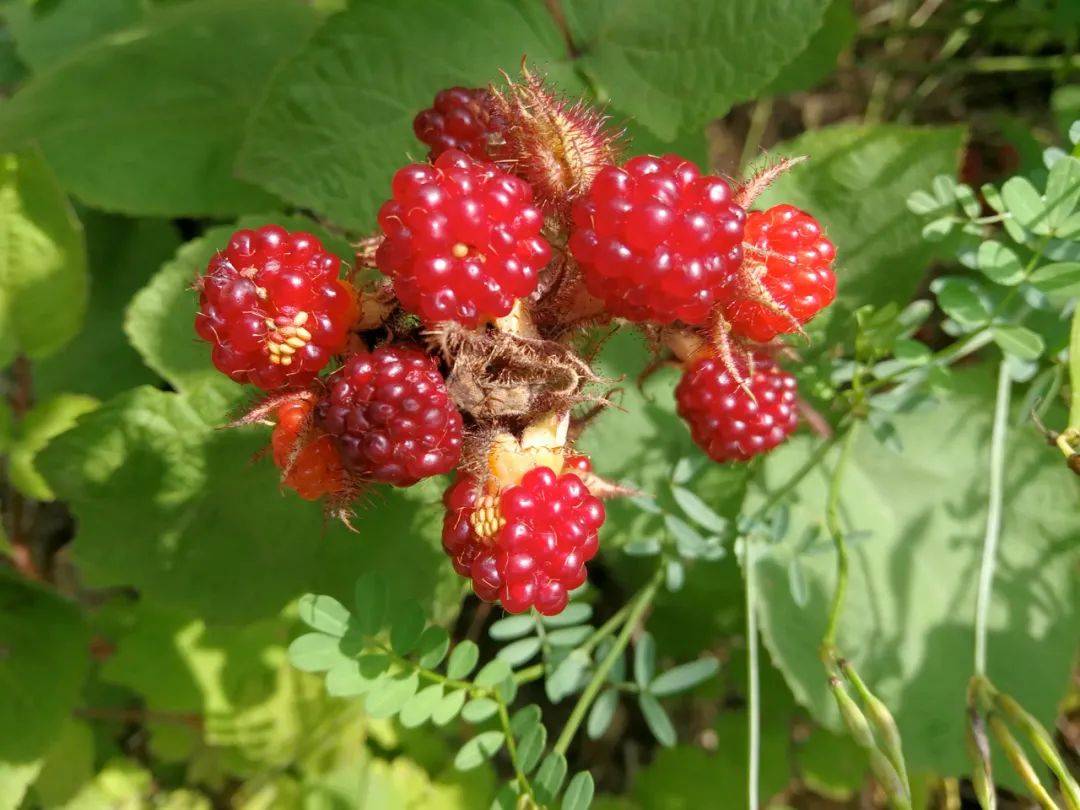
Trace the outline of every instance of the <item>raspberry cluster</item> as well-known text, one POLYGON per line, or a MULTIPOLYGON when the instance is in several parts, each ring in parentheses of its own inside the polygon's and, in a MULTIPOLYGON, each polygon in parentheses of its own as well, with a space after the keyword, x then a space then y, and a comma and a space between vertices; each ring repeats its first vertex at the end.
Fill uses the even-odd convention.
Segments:
POLYGON ((413 122, 415 136, 430 148, 429 159, 433 161, 446 151, 458 150, 477 160, 491 160, 497 153, 504 125, 492 111, 490 94, 483 88, 452 87, 438 92, 434 99, 433 106, 418 113, 413 122))
POLYGON ((249 382, 267 391, 308 384, 334 355, 344 348, 348 332, 356 316, 355 292, 339 278, 340 259, 325 251, 320 241, 307 232, 290 233, 272 224, 253 230, 241 230, 234 233, 227 247, 212 258, 205 274, 198 279, 199 311, 195 317, 195 330, 200 337, 212 344, 212 361, 217 368, 237 382, 249 382))
POLYGON ((433 359, 416 347, 391 345, 353 355, 342 368, 332 374, 327 382, 327 394, 319 403, 318 424, 333 440, 346 467, 362 479, 404 487, 410 486, 425 478, 453 471, 459 460, 462 442, 462 417, 448 397, 442 374, 433 359))
POLYGON ((432 164, 413 164, 398 171, 392 182, 393 198, 383 205, 377 218, 384 237, 375 257, 379 269, 393 280, 395 294, 403 307, 429 323, 451 320, 473 328, 483 321, 509 314, 515 300, 531 294, 536 288, 540 271, 551 260, 551 248, 541 234, 543 216, 533 204, 530 185, 490 163, 478 161, 455 149, 443 152, 432 164))
POLYGON ((448 88, 414 118, 414 132, 430 149, 428 161, 401 167, 377 216, 378 234, 359 243, 353 272, 342 278, 340 261, 312 235, 271 226, 236 232, 198 280, 197 334, 210 344, 212 362, 235 381, 261 387, 267 395, 241 422, 276 421, 270 444, 283 487, 342 513, 357 494, 372 485, 408 486, 457 470, 456 482, 446 491, 443 545, 458 573, 472 581, 475 594, 512 612, 558 613, 585 579, 606 513, 600 499, 628 492, 593 472, 591 461, 568 446, 573 411, 599 398, 584 387, 599 380, 576 350, 581 329, 628 320, 685 370, 674 397, 696 443, 717 462, 745 461, 778 445, 797 427, 796 380, 776 366, 774 339, 797 332, 835 297, 834 247, 813 217, 788 205, 752 212, 753 199, 786 167, 783 162, 736 186, 676 155, 633 157, 619 165, 619 140, 600 111, 564 97, 526 70, 502 89, 448 88), (351 281, 376 267, 385 279, 356 289, 351 281))
POLYGON ((492 495, 483 494, 475 477, 463 475, 446 491, 443 546, 459 575, 471 578, 475 594, 484 601, 499 601, 509 613, 521 613, 534 606, 543 615, 557 615, 566 605, 569 592, 586 582, 586 564, 598 552, 598 531, 606 518, 603 505, 573 472, 558 475, 548 467, 536 467, 525 474, 519 484, 492 495))

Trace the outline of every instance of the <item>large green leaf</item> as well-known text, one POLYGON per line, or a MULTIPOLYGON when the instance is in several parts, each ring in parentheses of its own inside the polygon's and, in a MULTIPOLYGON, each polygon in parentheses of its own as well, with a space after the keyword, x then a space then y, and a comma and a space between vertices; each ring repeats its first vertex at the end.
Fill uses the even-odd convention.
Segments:
MULTIPOLYGON (((774 155, 807 155, 810 159, 779 179, 757 202, 758 209, 782 203, 794 204, 819 218, 837 249, 838 310, 870 304, 881 305, 891 301, 904 305, 917 289, 935 248, 921 238, 921 220, 906 209, 906 200, 910 193, 928 186, 935 175, 955 173, 965 132, 960 128, 913 128, 891 125, 865 126, 837 125, 805 134, 774 149, 774 155)), ((830 314, 827 310, 818 323, 823 326, 830 314)))
POLYGON ((122 327, 124 310, 133 296, 178 247, 178 234, 171 224, 163 220, 134 220, 87 211, 84 216, 87 237, 90 271, 89 301, 83 328, 62 351, 33 364, 34 390, 39 395, 75 392, 106 398, 136 385, 155 382, 158 378, 143 362, 127 340, 122 327))
POLYGON ((242 175, 293 202, 326 215, 339 224, 360 231, 374 229, 376 208, 389 196, 389 182, 395 170, 411 159, 422 159, 426 149, 412 135, 411 120, 419 110, 430 105, 435 92, 452 85, 483 85, 499 79, 499 69, 515 72, 524 54, 541 69, 562 53, 560 36, 540 4, 525 4, 507 0, 440 0, 370 0, 353 6, 329 22, 298 55, 277 73, 267 94, 253 116, 239 166, 242 175))
POLYGON ((857 20, 852 5, 852 0, 831 0, 825 12, 822 25, 814 34, 805 48, 795 59, 786 65, 768 87, 769 93, 784 94, 813 88, 827 78, 836 66, 838 57, 853 39, 857 30, 857 20))
MULTIPOLYGON (((968 769, 963 747, 965 686, 972 667, 974 600, 986 511, 992 381, 980 371, 959 375, 955 390, 931 409, 895 417, 902 455, 877 441, 869 430, 861 431, 842 487, 841 514, 853 540, 849 594, 839 627, 838 643, 871 687, 897 715, 911 769, 958 776, 968 769)), ((1071 670, 1080 618, 1076 588, 1080 515, 1077 483, 1052 462, 1048 449, 1019 429, 1008 438, 1003 532, 989 623, 990 678, 1050 726, 1071 670)), ((785 538, 760 559, 755 572, 760 583, 763 634, 797 698, 822 722, 837 724, 818 651, 834 577, 834 557, 824 536, 806 548, 807 531, 822 524, 829 464, 817 468, 793 493, 790 527, 785 538), (806 585, 801 607, 789 588, 789 563, 798 558, 806 585)), ((773 455, 765 471, 768 488, 775 488, 803 463, 816 441, 800 437, 773 455)))
POLYGON ((401 492, 380 489, 361 500, 357 535, 324 518, 319 505, 300 501, 293 492, 280 493, 275 470, 270 462, 251 463, 254 456, 268 444, 269 432, 263 427, 229 430, 218 429, 227 421, 229 404, 216 389, 193 389, 188 396, 141 387, 111 400, 51 443, 37 464, 56 492, 72 506, 80 528, 71 551, 90 585, 133 585, 153 601, 189 609, 210 621, 243 621, 276 613, 284 604, 306 592, 327 593, 347 602, 357 575, 374 567, 392 571, 396 597, 430 600, 442 575, 451 576, 443 554, 438 549, 438 481, 401 492))
POLYGON ((0 155, 0 270, 0 367, 7 365, 18 352, 34 358, 45 356, 61 347, 78 331, 84 313, 86 297, 86 251, 82 228, 50 169, 35 151, 17 155, 0 155))
POLYGON ((570 6, 584 54, 580 60, 619 109, 629 113, 665 140, 672 140, 679 131, 702 126, 710 119, 724 115, 734 103, 753 97, 755 93, 767 87, 785 65, 804 49, 814 32, 820 28, 829 0, 740 0, 734 3, 711 0, 685 0, 676 4, 665 0, 582 0, 570 6))
POLYGON ((0 107, 0 148, 11 149, 38 141, 65 187, 86 202, 108 210, 157 215, 224 215, 270 207, 271 197, 234 177, 232 167, 247 114, 274 66, 305 40, 318 19, 309 7, 293 0, 202 0, 161 8, 140 25, 103 38, 34 77, 0 107))
POLYGON ((140 18, 143 4, 142 0, 53 0, 49 2, 36 2, 32 0, 9 0, 0 6, 0 16, 7 25, 15 42, 18 55, 34 71, 39 72, 64 59, 68 58, 80 48, 102 36, 136 23, 140 18))
POLYGON ((50 591, 22 579, 5 568, 0 568, 0 762, 16 768, 33 763, 45 754, 56 739, 76 702, 89 661, 88 632, 76 607, 50 591))

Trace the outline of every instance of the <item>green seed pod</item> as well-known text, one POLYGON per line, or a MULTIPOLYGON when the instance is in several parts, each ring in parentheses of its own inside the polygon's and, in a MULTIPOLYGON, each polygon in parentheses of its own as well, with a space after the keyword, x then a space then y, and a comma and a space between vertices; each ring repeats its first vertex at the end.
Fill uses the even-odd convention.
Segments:
POLYGON ((1023 731, 1042 760, 1057 777, 1068 810, 1080 810, 1080 787, 1062 760, 1053 739, 1043 726, 1018 703, 1010 696, 1000 693, 994 693, 994 703, 997 708, 1023 731))
POLYGON ((831 677, 829 681, 829 687, 833 694, 842 718, 850 733, 857 744, 868 751, 877 750, 877 746, 866 718, 860 709, 844 688, 843 684, 837 677, 831 677))
POLYGON ((1010 732, 1006 725, 996 713, 992 712, 986 717, 991 731, 1017 773, 1025 784, 1032 795, 1043 810, 1061 810, 1041 783, 1037 774, 1024 752, 1010 732))
POLYGON ((981 716, 973 706, 968 708, 968 723, 965 729, 965 741, 972 768, 971 780, 982 810, 996 810, 996 791, 992 776, 991 755, 989 741, 987 737, 985 724, 981 716))
POLYGON ((869 690, 849 661, 843 659, 838 662, 842 672, 855 689, 864 704, 865 713, 877 733, 881 749, 895 769, 900 778, 906 793, 911 795, 900 733, 893 717, 884 703, 869 690))
POLYGON ((869 760, 871 771, 876 779, 886 792, 890 803, 897 810, 911 810, 912 806, 906 788, 902 783, 897 772, 885 754, 877 748, 869 750, 869 760))

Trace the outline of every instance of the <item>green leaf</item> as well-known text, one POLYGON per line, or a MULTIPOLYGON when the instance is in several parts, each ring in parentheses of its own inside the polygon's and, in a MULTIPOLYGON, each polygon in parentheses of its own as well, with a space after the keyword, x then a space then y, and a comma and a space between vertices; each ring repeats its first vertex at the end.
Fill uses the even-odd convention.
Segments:
POLYGON ((54 499, 54 493, 35 466, 35 458, 49 443, 52 439, 74 426, 80 416, 95 409, 99 403, 95 398, 76 394, 58 394, 34 406, 16 425, 15 435, 8 449, 8 476, 11 484, 27 497, 40 501, 50 501, 54 499))
POLYGON ((1001 190, 1002 199, 1006 209, 1021 226, 1036 233, 1044 234, 1048 232, 1045 221, 1045 212, 1046 208, 1042 197, 1030 181, 1023 177, 1016 176, 1011 178, 1004 183, 1001 190))
MULTIPOLYGON (((911 300, 936 249, 922 240, 920 219, 909 213, 904 202, 913 191, 926 188, 937 174, 954 175, 964 140, 963 128, 918 128, 893 125, 837 125, 809 132, 776 148, 771 155, 809 155, 810 159, 779 179, 756 201, 760 209, 786 202, 810 212, 822 222, 829 238, 837 245, 838 304, 831 308, 836 312, 869 304, 878 308, 891 301, 902 306, 911 300)), ((820 330, 830 323, 828 310, 814 322, 820 330)))
POLYGON ((1002 350, 1008 354, 1023 360, 1034 360, 1041 356, 1045 350, 1045 345, 1041 336, 1029 329, 1016 325, 1001 325, 993 327, 991 331, 994 340, 1002 350))
POLYGON ((591 739, 597 739, 603 736, 610 726, 618 705, 618 691, 614 689, 605 689, 596 699, 591 708, 587 719, 586 728, 587 736, 591 739))
POLYGON ((320 632, 313 632, 298 637, 291 643, 288 649, 289 659, 293 666, 305 672, 320 672, 329 670, 341 662, 348 660, 341 651, 339 639, 320 632))
MULTIPOLYGON (((994 383, 986 369, 953 372, 951 387, 932 408, 892 416, 906 452, 886 454, 868 432, 857 437, 840 493, 840 513, 849 531, 871 533, 852 550, 852 571, 837 641, 869 686, 896 716, 911 772, 929 768, 946 777, 969 772, 963 745, 963 713, 941 713, 940 706, 963 705, 971 661, 955 652, 971 648, 978 564, 986 519, 988 450, 994 383)), ((989 678, 1045 722, 1051 722, 1075 653, 1075 629, 1080 618, 1071 571, 1080 558, 1074 539, 1080 532, 1080 496, 1073 481, 1045 456, 1046 451, 1023 430, 1013 430, 1007 439, 1002 532, 989 621, 989 678), (1016 667, 1016 661, 1036 661, 1037 667, 1016 667), (1016 605, 1024 605, 1024 621, 1017 621, 1016 605)), ((793 492, 790 499, 792 531, 756 563, 755 574, 762 593, 770 595, 760 603, 762 635, 799 702, 808 707, 816 720, 838 729, 834 705, 823 678, 818 650, 835 576, 835 558, 830 552, 802 556, 809 600, 805 607, 796 605, 788 592, 786 562, 807 527, 820 524, 832 466, 819 465, 793 492)), ((761 492, 773 491, 807 460, 818 441, 799 437, 768 458, 761 492)))
POLYGON ((743 0, 737 3, 716 3, 709 0, 686 0, 675 7, 662 0, 580 0, 568 12, 575 20, 583 52, 578 62, 595 77, 622 110, 647 126, 664 140, 671 141, 677 133, 704 125, 707 121, 725 114, 735 103, 755 96, 776 78, 784 66, 807 47, 813 34, 821 28, 829 0, 787 0, 781 14, 769 0, 743 0))
POLYGON ((558 664, 545 681, 546 694, 552 702, 557 703, 580 687, 582 677, 591 663, 590 657, 584 652, 574 650, 558 664))
POLYGON ((272 207, 272 197, 235 178, 232 169, 247 115, 276 63, 303 43, 317 20, 311 9, 293 1, 268 5, 260 0, 203 0, 158 9, 145 23, 85 48, 29 81, 0 108, 0 149, 18 149, 30 142, 39 143, 65 188, 92 205, 109 210, 164 216, 226 215, 272 207))
POLYGON ((638 638, 634 645, 633 668, 635 681, 641 689, 647 689, 654 676, 655 668, 655 641, 650 633, 644 632, 638 638))
POLYGON ((914 190, 907 198, 906 203, 909 210, 916 214, 924 216, 935 215, 940 215, 952 212, 954 208, 953 200, 941 200, 934 195, 922 189, 914 190))
POLYGON ((537 724, 529 729, 526 733, 521 736, 517 743, 517 754, 518 764, 522 772, 527 774, 531 772, 539 762, 547 742, 547 731, 543 725, 537 724))
POLYGON ((979 270, 997 284, 1012 286, 1017 284, 1024 279, 1024 268, 1017 254, 1010 248, 995 240, 988 240, 981 243, 978 250, 977 259, 979 270))
POLYGON ((545 757, 533 779, 533 786, 537 793, 538 800, 542 803, 551 803, 560 790, 567 772, 567 764, 564 756, 553 751, 545 757))
MULTIPOLYGON (((34 796, 46 807, 60 807, 65 805, 85 783, 91 781, 95 774, 95 734, 87 723, 70 718, 65 724, 43 760, 40 772, 34 782, 33 787, 34 796)), ((0 786, 0 803, 7 794, 0 786)))
POLYGON ((427 627, 421 635, 417 645, 420 666, 429 669, 435 669, 444 659, 449 649, 450 640, 447 632, 443 628, 433 625, 427 627))
POLYGON ((940 277, 931 284, 931 290, 937 295, 939 306, 951 318, 963 325, 974 326, 986 323, 990 317, 990 311, 977 284, 970 279, 959 277, 940 277))
POLYGON ((471 0, 467 3, 433 4, 419 0, 374 0, 352 6, 313 36, 307 46, 276 73, 251 120, 239 163, 240 175, 264 186, 298 206, 318 211, 340 225, 362 232, 373 228, 378 207, 389 195, 391 177, 410 155, 420 159, 426 150, 413 136, 411 122, 417 111, 429 106, 436 90, 455 85, 482 86, 498 79, 500 68, 512 73, 525 53, 536 64, 548 64, 561 58, 564 46, 555 27, 544 11, 506 0, 471 0))
POLYGON ((350 617, 349 611, 339 602, 332 597, 324 595, 305 594, 299 601, 298 608, 300 619, 311 628, 331 636, 341 638, 348 628, 350 617))
POLYGON ((1069 298, 1080 296, 1080 262, 1058 262, 1041 266, 1032 273, 1029 280, 1035 287, 1045 294, 1058 298, 1069 298))
POLYGON ((365 701, 365 711, 368 716, 374 719, 380 719, 390 717, 399 712, 404 706, 417 692, 419 684, 419 678, 416 672, 411 673, 384 681, 379 688, 369 692, 365 701))
MULTIPOLYGON (((67 721, 82 689, 89 662, 89 634, 76 607, 51 591, 26 581, 6 568, 0 568, 0 720, 0 762, 29 764, 46 754, 67 721)), ((18 774, 8 773, 5 778, 20 781, 31 774, 21 769, 18 774)))
POLYGON ((516 737, 521 737, 532 727, 542 722, 542 713, 540 707, 535 704, 530 704, 515 712, 510 719, 510 727, 512 734, 516 737))
POLYGON ((332 666, 326 673, 325 682, 325 688, 328 695, 341 698, 354 697, 366 694, 376 687, 381 685, 384 679, 385 669, 374 671, 367 666, 372 661, 369 657, 363 661, 366 666, 362 667, 360 661, 348 659, 340 661, 332 666))
POLYGON ((489 635, 493 640, 502 641, 519 638, 535 631, 536 627, 535 622, 531 614, 529 613, 506 617, 498 620, 489 627, 489 635))
POLYGON ((497 655, 499 659, 504 661, 512 667, 519 667, 534 658, 541 648, 540 638, 534 637, 528 637, 514 642, 500 649, 497 655))
POLYGON ((482 688, 493 688, 505 680, 513 677, 512 671, 507 663, 499 659, 495 659, 485 664, 475 676, 473 680, 476 685, 482 688))
POLYGON ((1064 156, 1055 163, 1051 169, 1047 181, 1045 223, 1050 232, 1057 232, 1075 211, 1080 200, 1080 160, 1069 156, 1064 156))
POLYGON ((461 712, 462 719, 469 723, 476 724, 483 722, 493 716, 498 711, 498 703, 488 698, 476 698, 467 702, 464 706, 461 712))
POLYGON ((386 577, 379 572, 371 571, 361 576, 357 581, 354 588, 355 626, 362 635, 374 636, 381 630, 386 620, 387 594, 386 577))
POLYGON ((461 711, 467 697, 466 690, 462 689, 446 694, 432 712, 432 720, 436 725, 441 726, 445 725, 455 718, 461 711))
MULTIPOLYGON (((0 270, 0 367, 8 366, 17 354, 24 354, 34 359, 49 356, 67 343, 80 329, 85 310, 87 294, 86 249, 82 227, 50 168, 35 151, 21 154, 0 155, 0 253, 4 258, 0 270)), ((0 121, 4 107, 0 104, 0 121)))
POLYGON ((179 246, 178 233, 172 223, 162 220, 132 220, 85 209, 82 214, 86 237, 90 273, 88 306, 81 331, 66 344, 63 351, 35 361, 33 371, 35 393, 41 397, 68 392, 85 394, 104 399, 138 385, 158 382, 158 377, 147 367, 129 342, 123 330, 124 311, 131 299, 155 270, 171 257, 179 246))
POLYGON ((407 602, 397 606, 391 622, 390 635, 391 646, 396 653, 401 656, 407 655, 415 649, 423 631, 426 620, 424 610, 416 602, 407 602))
POLYGON ((713 677, 719 669, 719 663, 715 658, 709 657, 677 666, 657 676, 648 686, 648 691, 658 697, 666 696, 691 689, 713 677))
POLYGON ((589 625, 578 625, 580 626, 567 627, 555 630, 551 632, 547 635, 547 641, 553 647, 575 647, 581 644, 593 634, 594 628, 589 625))
POLYGON ((832 0, 826 8, 821 27, 817 29, 802 52, 786 65, 763 93, 781 95, 814 88, 825 80, 834 70, 840 55, 852 41, 857 31, 857 20, 853 10, 851 0, 832 0))
POLYGON ((685 515, 693 520, 705 529, 712 532, 721 533, 727 530, 727 521, 716 513, 702 498, 690 490, 680 486, 673 486, 671 490, 673 497, 685 515))
POLYGON ((432 714, 443 699, 443 685, 436 683, 421 689, 406 702, 399 714, 399 719, 404 728, 414 728, 421 725, 431 718, 432 714))
POLYGON ((458 643, 451 652, 447 667, 447 677, 454 679, 462 679, 469 675, 475 667, 479 659, 479 649, 475 643, 467 639, 458 643))
POLYGON ((1068 356, 1069 380, 1071 392, 1068 419, 1069 426, 1075 427, 1080 426, 1080 306, 1074 311, 1071 322, 1068 356))
POLYGON ((570 603, 561 613, 551 616, 542 616, 542 622, 547 627, 557 628, 580 624, 589 620, 594 612, 592 606, 583 602, 570 603))
POLYGON ((641 692, 638 697, 639 706, 650 730, 659 743, 666 747, 672 747, 676 741, 676 732, 665 710, 654 696, 646 692, 641 692))
POLYGON ((454 766, 459 770, 465 771, 476 767, 496 754, 501 748, 506 740, 503 732, 494 730, 481 733, 471 739, 459 750, 454 760, 454 766))
POLYGON ((563 796, 562 810, 586 810, 591 805, 594 793, 594 782, 591 774, 587 771, 578 772, 570 781, 563 796))
POLYGON ((15 42, 20 59, 38 73, 69 57, 75 52, 105 35, 134 24, 141 18, 141 6, 138 0, 66 0, 53 3, 7 2, 0 11, 15 42))

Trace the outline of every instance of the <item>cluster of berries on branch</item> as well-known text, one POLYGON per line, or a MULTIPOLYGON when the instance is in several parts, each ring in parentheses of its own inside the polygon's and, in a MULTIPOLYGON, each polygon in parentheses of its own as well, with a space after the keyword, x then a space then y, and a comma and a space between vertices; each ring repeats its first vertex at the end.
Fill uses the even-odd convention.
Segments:
POLYGON ((523 67, 522 78, 487 88, 448 88, 414 119, 414 133, 429 149, 428 162, 406 165, 395 174, 373 236, 360 242, 349 269, 313 235, 272 226, 237 231, 196 282, 200 302, 194 330, 211 345, 212 362, 231 379, 263 389, 266 398, 242 420, 274 422, 271 449, 283 486, 344 514, 350 501, 372 485, 412 486, 434 476, 456 473, 444 496, 443 549, 478 597, 514 613, 530 610, 556 615, 587 577, 586 566, 598 551, 606 498, 626 491, 600 477, 567 437, 580 433, 583 407, 603 400, 589 387, 597 380, 579 351, 594 326, 615 323, 642 330, 665 358, 684 367, 674 398, 695 442, 716 462, 743 462, 777 447, 797 426, 798 399, 795 379, 777 365, 780 336, 795 334, 835 298, 834 247, 812 216, 788 205, 749 211, 756 196, 791 163, 785 160, 738 185, 707 173, 679 155, 620 157, 621 136, 587 103, 567 101, 523 67), (383 279, 357 282, 376 269, 383 279))

